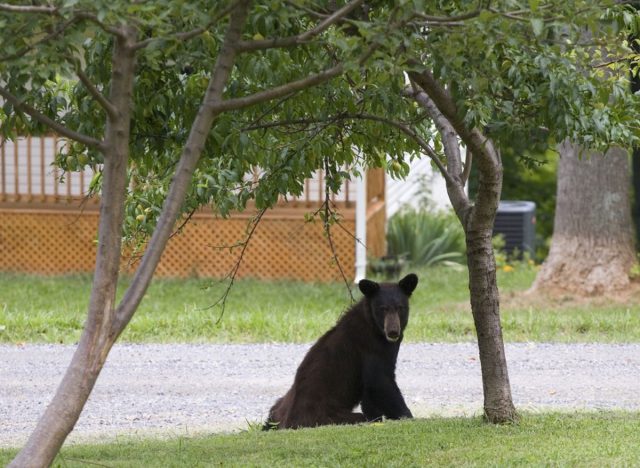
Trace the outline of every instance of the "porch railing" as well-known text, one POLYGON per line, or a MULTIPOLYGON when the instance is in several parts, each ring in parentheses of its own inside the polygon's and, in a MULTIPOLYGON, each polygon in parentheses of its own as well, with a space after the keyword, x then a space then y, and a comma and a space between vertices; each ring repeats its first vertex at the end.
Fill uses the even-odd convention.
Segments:
MULTIPOLYGON (((64 172, 53 164, 57 153, 64 153, 67 141, 54 135, 20 137, 15 140, 4 140, 0 138, 0 207, 33 208, 76 206, 84 199, 87 206, 97 206, 98 198, 87 198, 90 183, 95 174, 91 168, 76 172, 64 172)), ((291 207, 311 207, 319 205, 325 198, 325 184, 323 171, 319 171, 305 181, 303 193, 299 196, 282 197, 281 204, 286 204, 291 207)), ((343 183, 340 193, 331 196, 333 202, 347 208, 352 208, 355 203, 355 183, 348 180, 343 183)), ((375 186, 368 190, 370 195, 378 189, 378 182, 375 186)), ((247 176, 259 178, 259 172, 247 176)))

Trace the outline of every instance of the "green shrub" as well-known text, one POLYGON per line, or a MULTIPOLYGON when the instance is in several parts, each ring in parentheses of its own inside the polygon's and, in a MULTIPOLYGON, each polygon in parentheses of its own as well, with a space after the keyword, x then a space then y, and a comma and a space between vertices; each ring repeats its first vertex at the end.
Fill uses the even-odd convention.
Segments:
POLYGON ((452 212, 437 212, 426 210, 418 210, 411 208, 405 208, 391 217, 388 222, 387 237, 388 255, 405 258, 414 266, 430 266, 444 262, 451 262, 462 263, 464 259, 465 247, 464 235, 461 224, 452 212))

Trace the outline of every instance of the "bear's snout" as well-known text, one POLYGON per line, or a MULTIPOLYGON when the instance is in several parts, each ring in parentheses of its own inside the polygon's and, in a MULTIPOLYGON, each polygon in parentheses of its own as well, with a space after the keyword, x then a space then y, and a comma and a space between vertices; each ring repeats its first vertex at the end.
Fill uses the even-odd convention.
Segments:
POLYGON ((384 331, 386 339, 390 342, 396 342, 400 338, 401 330, 400 319, 398 314, 386 314, 384 320, 384 331))

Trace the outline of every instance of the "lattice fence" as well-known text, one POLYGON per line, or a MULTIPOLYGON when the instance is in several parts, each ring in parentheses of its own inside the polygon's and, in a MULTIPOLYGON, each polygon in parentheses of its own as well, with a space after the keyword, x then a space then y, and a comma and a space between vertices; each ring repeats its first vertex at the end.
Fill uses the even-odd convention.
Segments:
MULTIPOLYGON (((49 136, 41 138, 25 138, 15 142, 0 142, 0 271, 9 271, 45 274, 60 274, 92 271, 95 263, 98 216, 96 199, 83 200, 92 172, 65 174, 64 179, 51 165, 55 151, 62 149, 65 143, 49 136)), ((322 172, 306 182, 304 194, 278 206, 265 214, 246 251, 237 275, 261 278, 293 278, 311 281, 340 280, 341 276, 320 223, 306 223, 303 215, 316 210, 323 194, 322 172)), ((234 267, 241 249, 228 247, 244 239, 252 214, 235 214, 227 221, 203 212, 195 215, 182 232, 170 240, 157 271, 157 275, 175 277, 199 276, 222 277, 234 267)), ((342 228, 332 228, 332 238, 340 264, 348 277, 353 278, 355 258, 355 184, 348 182, 334 199, 343 217, 342 228)), ((369 255, 378 256, 384 254, 384 172, 377 170, 368 172, 368 229, 367 242, 369 255)), ((122 270, 132 272, 136 264, 136 258, 125 252, 122 262, 122 270)))
MULTIPOLYGON (((263 278, 293 278, 307 281, 320 280, 340 280, 340 274, 320 224, 305 223, 302 215, 292 218, 279 217, 276 209, 271 215, 262 219, 249 244, 238 272, 239 276, 263 278)), ((249 218, 237 216, 229 220, 218 220, 203 216, 192 220, 182 234, 172 239, 158 269, 158 274, 173 276, 223 276, 231 270, 239 258, 241 248, 228 249, 232 243, 245 238, 249 218)), ((349 277, 354 276, 354 239, 341 229, 332 229, 332 238, 340 263, 349 277)), ((354 220, 352 215, 342 223, 349 232, 354 232, 354 220)))
MULTIPOLYGON (((94 271, 98 212, 40 211, 13 211, 2 209, 0 213, 0 270, 44 274, 60 274, 94 271)), ((296 219, 278 218, 277 211, 262 220, 246 250, 238 275, 261 278, 294 278, 309 281, 317 280, 324 281, 341 279, 320 224, 305 223, 302 215, 296 219)), ((224 277, 236 263, 241 249, 228 247, 245 238, 249 219, 239 216, 224 220, 205 215, 195 216, 181 233, 170 240, 157 271, 158 276, 181 277, 197 276, 212 277, 224 277)), ((354 276, 354 239, 341 229, 336 228, 331 233, 340 262, 349 278, 354 276)), ((122 271, 132 272, 136 264, 136 257, 125 251, 122 262, 122 271)), ((346 216, 342 225, 350 232, 354 231, 354 218, 346 216)))
POLYGON ((55 274, 93 271, 95 263, 96 249, 95 241, 97 229, 98 217, 97 212, 83 212, 10 210, 2 209, 0 213, 0 270, 7 271, 47 274, 55 274))

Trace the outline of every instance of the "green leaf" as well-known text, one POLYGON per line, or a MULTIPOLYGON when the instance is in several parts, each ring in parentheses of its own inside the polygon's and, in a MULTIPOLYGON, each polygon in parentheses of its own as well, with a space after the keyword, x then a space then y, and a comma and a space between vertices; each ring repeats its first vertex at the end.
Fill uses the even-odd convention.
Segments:
POLYGON ((530 22, 535 36, 540 37, 543 31, 544 27, 544 22, 542 19, 538 18, 531 18, 530 22))

